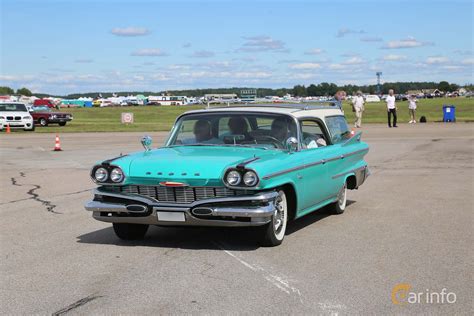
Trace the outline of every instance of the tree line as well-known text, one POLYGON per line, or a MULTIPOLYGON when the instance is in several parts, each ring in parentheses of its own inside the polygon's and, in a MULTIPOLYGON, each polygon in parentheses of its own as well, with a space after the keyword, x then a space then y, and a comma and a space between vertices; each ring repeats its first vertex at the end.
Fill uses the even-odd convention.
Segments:
MULTIPOLYGON (((120 96, 135 95, 139 94, 148 95, 159 95, 163 94, 174 95, 181 95, 191 97, 198 97, 207 94, 235 94, 239 96, 242 90, 249 89, 257 89, 257 97, 274 96, 282 97, 287 94, 298 97, 315 96, 332 96, 339 90, 344 90, 349 95, 353 95, 359 90, 367 94, 377 94, 377 85, 345 85, 339 86, 333 83, 322 82, 318 84, 302 85, 296 85, 292 88, 278 88, 274 89, 270 88, 238 87, 224 88, 193 89, 181 90, 155 91, 128 91, 115 93, 115 95, 120 96)), ((445 92, 450 91, 454 91, 460 87, 459 85, 445 81, 439 82, 388 82, 381 85, 381 93, 387 94, 389 89, 393 89, 396 94, 403 94, 410 90, 433 89, 438 89, 445 92)), ((100 96, 105 98, 113 96, 114 93, 107 92, 91 92, 89 93, 76 93, 58 97, 70 99, 75 99, 81 97, 87 97, 96 98, 100 96)), ((21 95, 30 96, 34 94, 27 88, 22 88, 15 90, 9 87, 0 87, 0 95, 21 95)), ((53 96, 45 93, 35 93, 36 96, 41 97, 53 96)), ((474 90, 474 86, 471 84, 463 86, 469 90, 474 90)))

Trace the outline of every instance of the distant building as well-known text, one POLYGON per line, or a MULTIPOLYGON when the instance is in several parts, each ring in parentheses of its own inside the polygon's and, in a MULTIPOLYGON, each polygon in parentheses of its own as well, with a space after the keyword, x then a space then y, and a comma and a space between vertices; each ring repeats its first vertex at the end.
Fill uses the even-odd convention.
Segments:
POLYGON ((224 100, 222 101, 228 100, 232 100, 237 99, 237 94, 233 93, 229 94, 205 94, 204 96, 205 100, 211 101, 212 100, 224 100))

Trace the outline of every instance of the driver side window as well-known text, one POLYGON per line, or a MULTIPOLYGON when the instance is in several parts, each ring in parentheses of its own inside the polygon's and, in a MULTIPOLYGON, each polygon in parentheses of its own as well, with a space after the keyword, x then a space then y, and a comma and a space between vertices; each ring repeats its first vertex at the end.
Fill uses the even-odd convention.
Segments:
POLYGON ((317 148, 327 146, 327 141, 324 133, 322 127, 319 122, 311 120, 300 120, 301 132, 301 147, 303 150, 308 149, 317 148))

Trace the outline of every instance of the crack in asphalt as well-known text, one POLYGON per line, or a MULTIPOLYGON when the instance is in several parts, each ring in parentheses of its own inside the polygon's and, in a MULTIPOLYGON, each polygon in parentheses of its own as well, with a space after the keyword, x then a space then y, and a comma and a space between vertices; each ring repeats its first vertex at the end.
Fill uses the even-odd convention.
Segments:
MULTIPOLYGON (((41 189, 41 186, 36 184, 26 184, 35 187, 31 189, 26 192, 26 194, 30 196, 30 198, 23 199, 9 202, 7 204, 20 201, 32 199, 36 201, 41 203, 44 207, 45 206, 47 211, 56 214, 63 214, 54 210, 57 206, 50 201, 42 199, 39 194, 35 192, 36 190, 41 189)), ((11 177, 11 181, 12 185, 21 187, 25 185, 19 184, 18 185, 18 181, 15 177, 11 177)), ((21 177, 26 177, 26 174, 23 172, 19 173, 21 177)), ((2 203, 2 205, 4 204, 6 203, 2 203)))
POLYGON ((103 296, 98 296, 90 295, 75 302, 69 305, 64 308, 52 313, 52 316, 55 316, 62 315, 70 311, 86 304, 98 298, 100 298, 103 296))
MULTIPOLYGON (((55 197, 64 196, 68 196, 90 191, 93 189, 86 189, 84 190, 76 191, 58 195, 55 195, 55 197)), ((0 203, 0 205, 4 205, 11 204, 24 201, 33 199, 33 197, 30 197, 26 198, 15 200, 10 201, 2 203, 0 203)), ((14 184, 18 186, 22 186, 23 185, 14 184)))
POLYGON ((63 214, 54 210, 57 206, 50 201, 44 200, 39 197, 39 194, 35 193, 36 190, 41 189, 41 185, 31 184, 35 187, 26 192, 29 195, 31 195, 31 199, 32 199, 38 202, 42 203, 42 205, 46 207, 47 211, 56 214, 63 214))

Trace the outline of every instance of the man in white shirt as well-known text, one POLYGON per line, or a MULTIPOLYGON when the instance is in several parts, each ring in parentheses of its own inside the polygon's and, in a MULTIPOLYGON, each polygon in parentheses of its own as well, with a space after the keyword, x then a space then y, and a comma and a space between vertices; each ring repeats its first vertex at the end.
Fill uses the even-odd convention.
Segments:
POLYGON ((394 90, 392 89, 389 90, 389 95, 386 99, 388 115, 388 125, 390 129, 392 126, 391 121, 391 117, 393 114, 393 127, 397 127, 397 115, 396 110, 397 110, 395 102, 394 90))
POLYGON ((365 102, 361 91, 357 91, 357 96, 354 97, 352 102, 353 104, 353 110, 355 113, 356 118, 355 122, 354 127, 359 128, 361 127, 362 115, 362 114, 364 110, 364 104, 365 102))

